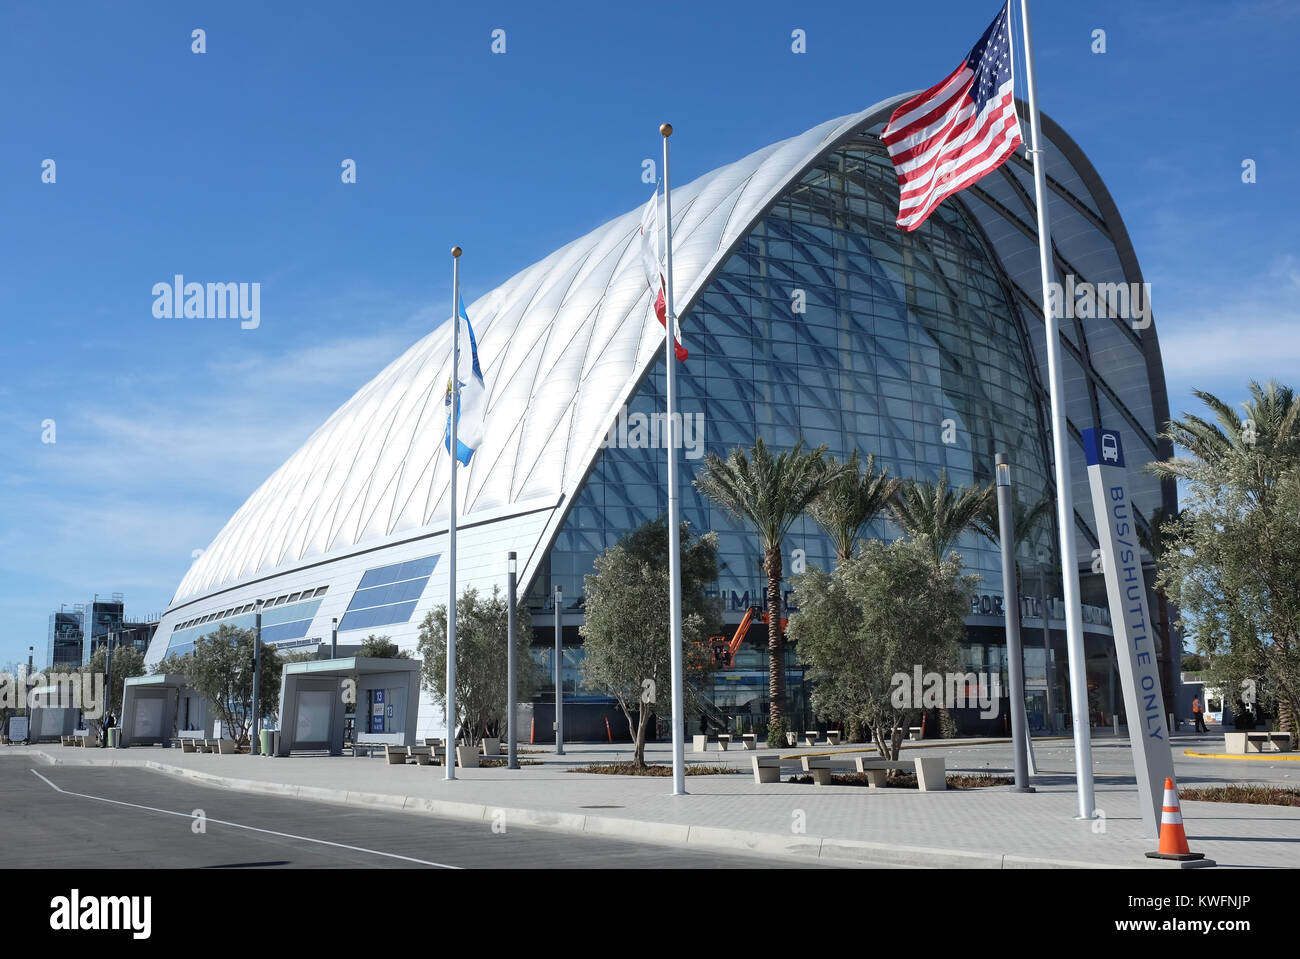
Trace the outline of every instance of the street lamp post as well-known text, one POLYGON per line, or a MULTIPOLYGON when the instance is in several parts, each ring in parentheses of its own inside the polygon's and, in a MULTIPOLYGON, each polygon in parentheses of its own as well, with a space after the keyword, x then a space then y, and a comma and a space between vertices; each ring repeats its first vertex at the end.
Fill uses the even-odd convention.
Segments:
POLYGON ((1026 743, 1026 717, 1024 699, 1023 659, 1020 632, 1020 614, 1015 565, 1014 519, 1011 490, 1010 466, 1004 453, 997 453, 995 457, 997 501, 998 505, 1003 585, 1003 605, 1006 628, 1010 690, 1010 700, 1015 776, 1014 792, 1029 792, 1026 743))
POLYGON ((331 659, 337 658, 337 647, 338 619, 333 617, 332 621, 331 644, 331 659))
POLYGON ((260 719, 261 638, 263 600, 257 600, 255 607, 254 655, 254 662, 252 698, 252 734, 250 742, 250 755, 259 755, 260 719))
POLYGON ((554 618, 555 641, 554 646, 555 716, 555 731, 556 755, 564 755, 563 722, 563 692, 562 688, 563 670, 562 645, 563 613, 563 595, 562 586, 556 585, 554 596, 555 605, 554 618))
POLYGON ((516 552, 512 551, 508 553, 507 602, 508 606, 507 653, 507 701, 506 705, 507 739, 507 769, 518 769, 517 752, 516 692, 517 688, 516 640, 517 624, 516 596, 517 588, 517 561, 516 552))

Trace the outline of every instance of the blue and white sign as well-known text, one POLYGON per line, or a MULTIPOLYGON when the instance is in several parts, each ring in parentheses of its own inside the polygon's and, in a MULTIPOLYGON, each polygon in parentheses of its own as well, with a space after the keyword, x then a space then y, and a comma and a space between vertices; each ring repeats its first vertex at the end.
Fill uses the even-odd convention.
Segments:
POLYGON ((1088 429, 1083 431, 1085 454, 1115 643, 1143 820, 1149 835, 1158 839, 1165 778, 1174 776, 1156 651, 1156 639, 1147 601, 1134 507, 1127 490, 1127 473, 1120 434, 1114 430, 1088 429))

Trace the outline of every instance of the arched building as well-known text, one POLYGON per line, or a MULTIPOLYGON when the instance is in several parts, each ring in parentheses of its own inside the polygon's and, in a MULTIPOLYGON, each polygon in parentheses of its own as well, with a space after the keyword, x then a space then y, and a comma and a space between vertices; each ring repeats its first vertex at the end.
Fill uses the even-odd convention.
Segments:
MULTIPOLYGON (((954 483, 991 482, 995 452, 1009 453, 1020 496, 1033 501, 1053 488, 1032 170, 1022 152, 972 187, 950 198, 913 234, 896 229, 897 184, 879 134, 901 96, 758 151, 673 190, 675 297, 690 358, 680 367, 679 404, 688 426, 681 473, 682 517, 698 529, 719 531, 724 570, 717 590, 731 624, 764 595, 757 544, 690 486, 702 453, 751 444, 757 434, 774 446, 826 443, 837 458, 859 449, 902 477, 934 478, 942 467, 954 483)), ((575 643, 583 580, 596 555, 629 530, 667 509, 664 450, 628 438, 640 415, 663 411, 663 330, 654 320, 637 246, 641 205, 534 264, 469 306, 489 395, 485 439, 459 480, 458 580, 463 588, 504 584, 507 551, 518 552, 521 588, 540 611, 561 584, 575 643)), ((335 617, 344 643, 377 633, 413 649, 424 614, 447 601, 445 554, 449 463, 442 445, 452 329, 446 322, 399 357, 338 410, 236 513, 183 579, 149 649, 151 663, 225 622, 248 625, 255 600, 265 600, 264 639, 283 644, 327 644, 335 617)), ((1065 132, 1044 116, 1045 154, 1056 271, 1085 293, 1060 328, 1079 556, 1088 611, 1089 655, 1101 713, 1115 712, 1104 587, 1090 571, 1095 540, 1080 433, 1090 426, 1118 429, 1132 464, 1170 454, 1157 434, 1169 417, 1155 326, 1114 314, 1114 302, 1087 296, 1088 284, 1143 284, 1138 263, 1115 204, 1092 166, 1065 132)), ((968 622, 967 662, 973 669, 1002 667, 1001 574, 996 546, 970 535, 957 545, 985 585, 968 622)), ((1022 552, 1026 594, 1036 594, 1024 620, 1031 707, 1040 715, 1049 674, 1038 629, 1038 570, 1057 564, 1050 519, 1022 552)), ((722 712, 765 710, 765 660, 756 647, 719 678, 713 696, 722 712)), ((1132 497, 1145 513, 1174 505, 1174 488, 1133 469, 1132 497)), ((810 519, 795 528, 787 545, 818 565, 832 562, 830 546, 810 519)), ((1056 714, 1066 711, 1063 618, 1054 622, 1056 714)), ((552 643, 551 616, 534 616, 540 655, 552 643)), ((795 714, 807 707, 797 663, 791 662, 795 714)), ((441 716, 425 703, 420 727, 441 730, 441 716)), ((580 650, 574 647, 565 682, 575 681, 580 650)), ((882 520, 873 535, 898 535, 882 520)), ((1046 593, 1061 595, 1047 574, 1046 593)))

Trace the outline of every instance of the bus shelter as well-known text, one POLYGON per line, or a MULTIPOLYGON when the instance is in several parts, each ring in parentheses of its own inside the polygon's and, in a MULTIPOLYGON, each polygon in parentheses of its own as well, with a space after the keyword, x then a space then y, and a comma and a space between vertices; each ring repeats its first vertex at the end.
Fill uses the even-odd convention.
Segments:
POLYGON ((279 722, 280 734, 276 755, 287 756, 294 751, 327 751, 331 755, 342 755, 348 704, 355 703, 354 743, 410 745, 415 743, 419 698, 420 660, 354 656, 285 664, 282 673, 279 722))

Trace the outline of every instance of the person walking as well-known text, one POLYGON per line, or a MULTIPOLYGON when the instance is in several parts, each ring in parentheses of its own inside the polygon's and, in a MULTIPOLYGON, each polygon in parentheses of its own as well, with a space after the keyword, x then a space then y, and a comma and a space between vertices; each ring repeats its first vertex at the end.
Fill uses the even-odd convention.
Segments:
POLYGON ((1192 708, 1195 725, 1195 731, 1199 733, 1207 733, 1208 729, 1204 723, 1202 706, 1200 696, 1193 698, 1192 708))

